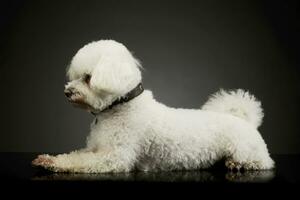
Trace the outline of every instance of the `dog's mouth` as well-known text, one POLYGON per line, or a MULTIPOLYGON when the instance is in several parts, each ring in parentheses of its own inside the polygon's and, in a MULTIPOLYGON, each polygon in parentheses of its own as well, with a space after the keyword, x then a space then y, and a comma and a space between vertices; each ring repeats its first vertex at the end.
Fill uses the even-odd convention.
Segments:
POLYGON ((91 106, 81 99, 74 99, 76 100, 72 99, 69 99, 69 101, 74 107, 78 107, 80 108, 89 110, 91 107, 91 106))
POLYGON ((91 110, 93 110, 93 108, 87 103, 86 102, 80 93, 76 92, 69 96, 67 96, 68 101, 75 107, 76 107, 90 111, 91 110))

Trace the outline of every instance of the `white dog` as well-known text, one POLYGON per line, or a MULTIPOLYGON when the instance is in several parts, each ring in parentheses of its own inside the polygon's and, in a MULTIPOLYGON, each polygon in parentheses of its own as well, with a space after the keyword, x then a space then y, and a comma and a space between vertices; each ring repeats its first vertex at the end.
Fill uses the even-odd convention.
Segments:
POLYGON ((91 132, 87 139, 87 144, 86 148, 66 154, 54 156, 46 155, 41 155, 32 162, 34 166, 39 166, 57 172, 94 173, 117 172, 127 172, 135 170, 149 171, 170 170, 190 170, 210 167, 218 160, 225 159, 225 165, 230 169, 262 170, 274 168, 274 162, 270 157, 265 143, 257 129, 262 122, 263 114, 260 102, 256 101, 255 97, 242 90, 226 92, 222 90, 211 97, 201 109, 182 109, 170 108, 154 99, 150 90, 143 91, 141 80, 140 64, 122 44, 112 40, 102 40, 90 43, 81 48, 73 58, 67 73, 69 81, 65 87, 65 93, 69 101, 76 106, 82 107, 95 115, 95 119, 91 126, 91 132))

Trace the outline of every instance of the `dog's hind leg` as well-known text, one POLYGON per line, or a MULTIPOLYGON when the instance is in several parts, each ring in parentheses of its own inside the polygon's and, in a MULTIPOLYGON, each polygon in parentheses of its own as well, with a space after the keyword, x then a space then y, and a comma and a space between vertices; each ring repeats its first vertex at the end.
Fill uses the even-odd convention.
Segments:
POLYGON ((245 145, 243 149, 242 146, 239 150, 239 148, 235 149, 233 153, 227 158, 225 162, 225 166, 231 171, 250 170, 266 170, 274 168, 274 162, 269 155, 267 149, 263 149, 263 148, 255 150, 252 150, 246 151, 245 145))

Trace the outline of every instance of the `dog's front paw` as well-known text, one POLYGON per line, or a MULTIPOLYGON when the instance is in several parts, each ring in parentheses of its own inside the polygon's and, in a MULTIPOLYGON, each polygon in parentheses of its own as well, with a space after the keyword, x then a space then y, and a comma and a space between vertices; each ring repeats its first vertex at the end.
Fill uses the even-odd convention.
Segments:
POLYGON ((54 157, 47 154, 42 154, 44 155, 39 155, 37 158, 32 161, 32 165, 35 166, 43 167, 47 169, 50 169, 54 167, 54 157))

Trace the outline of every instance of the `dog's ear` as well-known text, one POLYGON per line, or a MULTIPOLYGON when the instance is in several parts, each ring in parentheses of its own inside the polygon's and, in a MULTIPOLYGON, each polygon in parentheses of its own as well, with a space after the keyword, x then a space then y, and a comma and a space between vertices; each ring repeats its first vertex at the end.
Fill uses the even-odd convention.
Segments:
POLYGON ((141 80, 141 73, 139 69, 139 62, 133 58, 131 61, 125 60, 127 61, 117 59, 105 58, 106 59, 101 59, 93 71, 92 76, 90 81, 91 87, 95 88, 98 91, 103 91, 121 96, 124 95, 137 85, 141 80))

